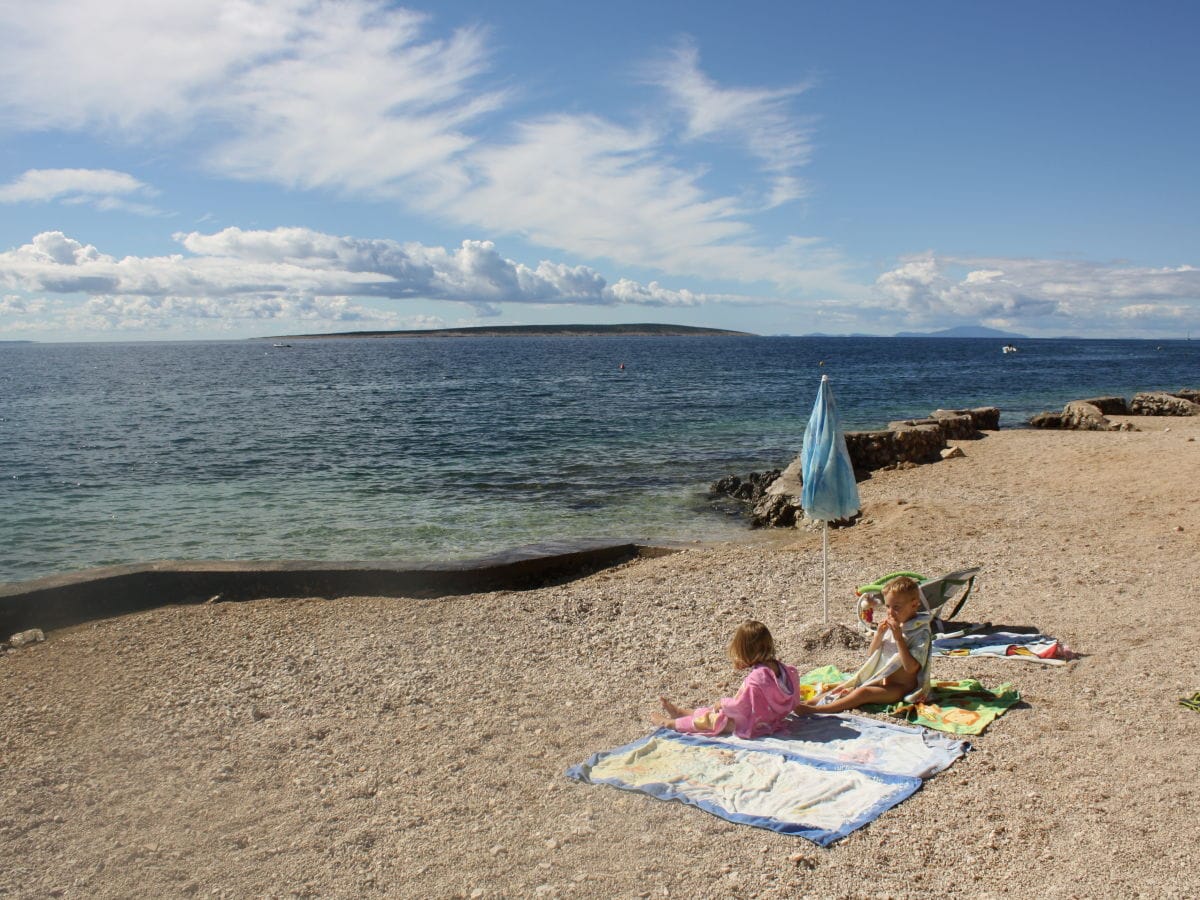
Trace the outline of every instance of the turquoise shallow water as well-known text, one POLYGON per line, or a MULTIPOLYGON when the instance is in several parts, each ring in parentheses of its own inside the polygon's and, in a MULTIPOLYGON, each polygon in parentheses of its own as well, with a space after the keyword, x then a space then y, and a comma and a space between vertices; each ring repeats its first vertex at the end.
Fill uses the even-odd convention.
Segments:
POLYGON ((376 560, 419 562, 473 557, 532 542, 600 538, 678 540, 734 536, 744 527, 708 504, 706 486, 726 473, 783 466, 797 453, 821 372, 830 373, 846 428, 870 428, 942 407, 999 405, 1005 427, 1080 396, 1197 386, 1200 342, 1021 341, 1021 353, 1003 355, 998 341, 859 338, 596 338, 296 340, 289 349, 258 342, 40 345, 0 345, 0 581, 14 581, 98 565, 172 558, 376 560))

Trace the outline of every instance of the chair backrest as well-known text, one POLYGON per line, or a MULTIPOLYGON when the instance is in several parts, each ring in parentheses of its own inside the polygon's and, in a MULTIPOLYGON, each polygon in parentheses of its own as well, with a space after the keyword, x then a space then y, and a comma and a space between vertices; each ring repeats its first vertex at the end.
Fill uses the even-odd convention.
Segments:
POLYGON ((922 582, 919 586, 922 602, 926 610, 943 619, 951 619, 960 610, 970 594, 975 579, 982 567, 972 567, 922 582), (943 612, 943 607, 960 594, 963 594, 949 614, 943 612))

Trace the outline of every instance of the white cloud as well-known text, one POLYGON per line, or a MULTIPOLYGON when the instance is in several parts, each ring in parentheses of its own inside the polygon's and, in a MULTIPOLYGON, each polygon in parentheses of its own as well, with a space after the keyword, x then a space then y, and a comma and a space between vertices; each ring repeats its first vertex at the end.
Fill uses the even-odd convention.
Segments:
POLYGON ((0 296, 0 314, 15 315, 37 315, 46 311, 48 304, 43 298, 29 298, 14 294, 0 296))
POLYGON ((158 212, 151 206, 131 198, 152 196, 157 192, 128 173, 105 169, 60 168, 56 169, 30 169, 10 183, 0 185, 0 203, 29 203, 58 201, 69 204, 88 204, 101 209, 121 210, 150 215, 158 212))
POLYGON ((428 17, 375 0, 201 0, 183 5, 140 0, 105 5, 46 0, 35 5, 9 4, 0 8, 0 119, 25 130, 102 131, 121 140, 186 149, 196 163, 221 176, 386 200, 489 234, 513 234, 581 258, 647 267, 669 274, 771 283, 784 290, 843 291, 843 264, 836 251, 809 238, 766 242, 752 224, 755 212, 799 197, 803 186, 796 173, 811 152, 807 130, 787 106, 803 88, 724 88, 700 71, 697 52, 685 47, 657 66, 653 76, 684 123, 653 109, 639 125, 576 113, 499 123, 495 115, 510 97, 491 71, 486 33, 466 27, 438 38, 428 17), (755 161, 736 188, 725 189, 702 161, 682 161, 711 139, 734 144, 755 161))
POLYGON ((948 257, 925 254, 905 259, 902 264, 880 276, 875 283, 882 305, 913 321, 961 321, 1002 320, 1013 326, 1038 324, 1039 320, 1090 332, 1116 320, 1139 320, 1149 328, 1166 327, 1183 318, 1200 316, 1200 269, 1190 266, 1156 268, 1128 266, 1082 261, 948 257))
POLYGON ((0 255, 0 284, 26 293, 88 294, 87 314, 110 321, 141 322, 153 319, 208 319, 317 318, 342 322, 375 316, 348 298, 392 300, 425 299, 460 302, 473 306, 478 314, 493 314, 500 304, 522 304, 694 306, 714 298, 688 291, 671 290, 655 283, 645 286, 623 278, 611 287, 602 275, 587 267, 544 261, 533 267, 502 257, 490 241, 465 241, 454 250, 385 240, 340 237, 297 227, 255 232, 232 228, 211 234, 191 233, 175 235, 190 255, 116 258, 56 231, 39 234, 29 243, 0 255))
POLYGON ((798 119, 788 107, 788 102, 811 87, 805 84, 782 88, 724 88, 703 73, 699 66, 699 52, 690 42, 682 45, 658 64, 647 68, 651 81, 665 90, 673 106, 684 115, 686 122, 685 138, 689 140, 714 139, 726 141, 745 148, 771 176, 766 206, 775 206, 804 196, 803 183, 794 172, 809 162, 812 149, 808 123, 798 119))

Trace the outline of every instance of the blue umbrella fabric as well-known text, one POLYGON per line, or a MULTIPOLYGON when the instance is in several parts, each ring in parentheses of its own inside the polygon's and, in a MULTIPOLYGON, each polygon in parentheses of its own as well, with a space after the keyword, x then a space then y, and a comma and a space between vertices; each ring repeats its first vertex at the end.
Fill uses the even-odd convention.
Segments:
POLYGON ((848 518, 858 512, 861 504, 852 466, 828 377, 823 374, 816 400, 803 438, 802 451, 802 504, 805 515, 814 520, 827 522, 848 518))
POLYGON ((805 515, 811 519, 824 522, 823 537, 823 620, 828 623, 828 522, 851 517, 860 510, 861 505, 853 470, 828 377, 823 374, 816 399, 803 440, 801 457, 802 473, 802 487, 801 502, 805 515))

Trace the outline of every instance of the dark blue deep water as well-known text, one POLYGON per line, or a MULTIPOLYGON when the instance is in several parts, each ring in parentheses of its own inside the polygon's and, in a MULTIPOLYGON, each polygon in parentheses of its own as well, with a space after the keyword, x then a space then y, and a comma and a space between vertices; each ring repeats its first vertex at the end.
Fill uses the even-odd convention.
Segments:
POLYGON ((1000 340, 718 337, 658 338, 504 338, 293 341, 289 349, 261 342, 0 345, 0 581, 16 581, 97 565, 176 558, 433 561, 476 556, 529 543, 576 538, 694 539, 731 536, 743 526, 708 505, 706 486, 721 475, 785 465, 797 452, 822 371, 829 374, 846 428, 871 428, 943 407, 998 405, 1005 428, 1078 397, 1200 385, 1200 342, 1024 340, 1019 353, 1003 355, 1000 340))

